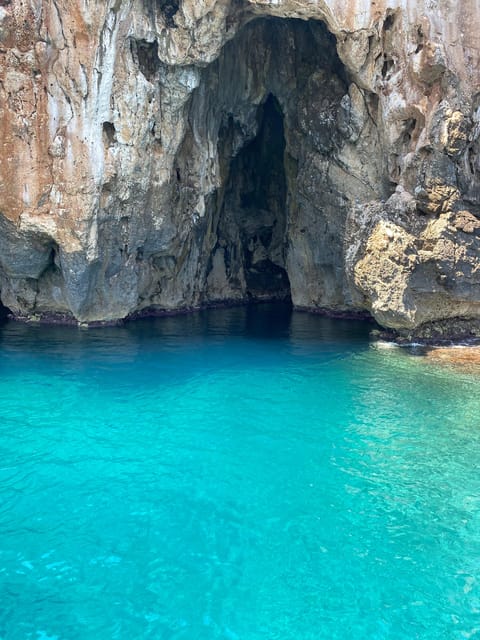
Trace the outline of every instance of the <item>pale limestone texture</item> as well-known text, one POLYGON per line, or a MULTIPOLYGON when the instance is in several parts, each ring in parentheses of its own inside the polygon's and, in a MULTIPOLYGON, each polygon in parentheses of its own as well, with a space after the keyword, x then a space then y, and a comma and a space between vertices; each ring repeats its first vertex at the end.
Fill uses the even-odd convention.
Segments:
POLYGON ((215 0, 0 0, 0 299, 15 317, 71 320, 84 323, 116 320, 140 313, 191 309, 215 303, 288 297, 298 307, 335 313, 371 313, 381 325, 409 335, 429 333, 436 324, 454 333, 459 320, 475 334, 480 320, 480 59, 480 7, 475 0, 215 0))

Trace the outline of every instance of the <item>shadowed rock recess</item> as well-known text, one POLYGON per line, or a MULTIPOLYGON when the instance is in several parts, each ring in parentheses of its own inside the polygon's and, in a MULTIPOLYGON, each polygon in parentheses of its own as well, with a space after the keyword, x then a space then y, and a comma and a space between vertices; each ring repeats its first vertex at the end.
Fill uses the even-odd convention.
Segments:
POLYGON ((33 0, 0 5, 0 117, 3 148, 0 160, 0 310, 17 318, 88 323, 109 322, 144 313, 174 312, 223 303, 289 298, 297 308, 334 314, 372 315, 379 324, 405 337, 480 336, 480 66, 477 30, 480 9, 474 0, 459 3, 398 0, 373 2, 334 0, 110 0, 79 3, 73 0, 33 0))

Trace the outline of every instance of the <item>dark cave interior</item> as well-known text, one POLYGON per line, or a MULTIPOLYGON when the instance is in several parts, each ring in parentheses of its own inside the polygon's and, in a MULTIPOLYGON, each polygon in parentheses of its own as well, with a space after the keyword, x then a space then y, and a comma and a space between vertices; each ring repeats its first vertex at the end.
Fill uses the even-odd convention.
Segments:
POLYGON ((6 321, 11 314, 11 310, 9 309, 0 302, 0 323, 2 323, 6 321))
POLYGON ((246 284, 246 291, 248 299, 277 298, 284 299, 289 297, 290 284, 284 265, 284 246, 286 227, 286 208, 287 188, 284 164, 285 141, 283 115, 278 100, 270 93, 266 100, 257 110, 258 132, 255 138, 246 144, 232 160, 225 189, 225 204, 232 212, 239 235, 241 256, 246 284))

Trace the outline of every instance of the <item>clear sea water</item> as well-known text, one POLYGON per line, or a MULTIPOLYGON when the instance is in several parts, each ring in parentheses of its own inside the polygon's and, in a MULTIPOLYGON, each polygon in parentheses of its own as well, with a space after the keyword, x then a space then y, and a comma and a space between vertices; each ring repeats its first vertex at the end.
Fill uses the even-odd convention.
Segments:
POLYGON ((85 329, 7 324, 0 329, 0 640, 211 640, 383 640, 480 638, 480 375, 425 361, 403 349, 379 349, 369 338, 369 324, 326 319, 266 305, 256 308, 217 310, 182 317, 142 320, 117 328, 85 329))

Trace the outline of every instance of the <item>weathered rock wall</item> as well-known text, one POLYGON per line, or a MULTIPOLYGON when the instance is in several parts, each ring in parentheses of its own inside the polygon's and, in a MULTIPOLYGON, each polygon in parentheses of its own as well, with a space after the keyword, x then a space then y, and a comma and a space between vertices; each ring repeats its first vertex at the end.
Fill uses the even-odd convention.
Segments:
POLYGON ((336 312, 370 312, 383 326, 418 335, 434 330, 478 330, 480 314, 480 141, 480 41, 476 29, 480 16, 478 2, 383 0, 102 0, 1 0, 0 5, 0 114, 2 146, 0 157, 0 299, 18 318, 59 317, 83 322, 110 321, 144 311, 193 308, 215 302, 290 296, 297 307, 336 312))

